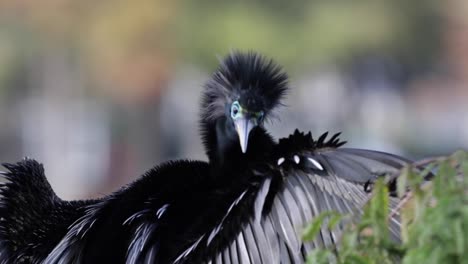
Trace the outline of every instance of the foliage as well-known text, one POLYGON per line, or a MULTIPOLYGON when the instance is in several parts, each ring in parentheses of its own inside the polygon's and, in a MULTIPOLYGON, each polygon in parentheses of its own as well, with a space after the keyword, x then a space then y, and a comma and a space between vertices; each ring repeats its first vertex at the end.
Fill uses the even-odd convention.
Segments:
MULTIPOLYGON (((411 166, 404 169, 397 184, 397 191, 401 202, 389 213, 389 195, 387 187, 383 179, 376 182, 373 196, 365 207, 363 215, 359 220, 347 225, 342 233, 340 245, 336 248, 317 249, 308 257, 308 263, 356 263, 363 264, 380 263, 401 263, 408 264, 431 263, 468 263, 468 153, 459 151, 450 156, 431 163, 424 171, 418 172, 411 166), (399 210, 401 214, 401 243, 391 240, 388 226, 388 222, 395 210, 399 210), (435 175, 431 181, 424 180, 432 171, 435 175)), ((306 230, 304 237, 306 241, 315 238, 324 222, 332 216, 336 223, 337 213, 326 212, 316 219, 306 230)))

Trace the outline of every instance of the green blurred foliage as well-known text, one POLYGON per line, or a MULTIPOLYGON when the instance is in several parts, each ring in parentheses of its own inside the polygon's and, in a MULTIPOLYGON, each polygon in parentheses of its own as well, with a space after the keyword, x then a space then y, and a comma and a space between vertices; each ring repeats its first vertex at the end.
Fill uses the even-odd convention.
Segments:
POLYGON ((357 55, 371 53, 388 54, 399 57, 404 62, 425 64, 437 57, 441 4, 434 0, 407 1, 403 0, 386 1, 382 0, 334 1, 321 0, 265 1, 216 1, 212 0, 192 1, 153 1, 149 0, 129 1, 99 1, 47 0, 39 2, 7 0, 0 2, 0 83, 14 70, 15 60, 31 46, 36 54, 66 51, 88 70, 90 75, 110 86, 132 86, 138 88, 154 85, 154 82, 164 82, 175 60, 183 60, 210 69, 217 64, 216 55, 223 55, 233 49, 256 50, 279 61, 293 72, 305 66, 314 66, 326 64, 340 65, 357 55))
POLYGON ((339 64, 345 62, 357 54, 369 52, 377 52, 394 55, 406 60, 426 62, 436 55, 438 32, 439 16, 440 7, 437 1, 377 1, 371 0, 347 1, 326 1, 322 0, 306 1, 276 1, 272 3, 265 1, 205 1, 187 2, 183 5, 182 14, 178 21, 181 50, 186 51, 193 60, 212 67, 217 63, 212 54, 224 54, 231 49, 251 49, 260 51, 279 60, 295 70, 305 64, 311 66, 327 63, 339 64))
MULTIPOLYGON (((402 200, 400 211, 402 218, 402 243, 397 243, 390 239, 388 226, 389 216, 389 211, 388 191, 383 179, 376 182, 373 196, 364 209, 364 214, 358 221, 347 225, 341 237, 339 248, 316 249, 309 257, 308 263, 353 263, 372 264, 395 263, 413 264, 428 263, 468 263, 468 153, 460 151, 440 161, 433 163, 429 168, 437 168, 437 173, 431 182, 423 182, 424 177, 428 174, 429 170, 418 173, 409 167, 405 169, 399 179, 398 187, 402 200)), ((325 212, 312 223, 306 230, 305 239, 310 240, 316 236, 324 223, 330 215, 336 217, 336 213, 325 212)))

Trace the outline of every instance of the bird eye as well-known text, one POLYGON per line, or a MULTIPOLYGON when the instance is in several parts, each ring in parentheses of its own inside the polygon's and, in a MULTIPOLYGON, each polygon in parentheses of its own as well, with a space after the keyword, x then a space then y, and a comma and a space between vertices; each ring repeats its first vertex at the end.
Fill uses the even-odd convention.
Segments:
POLYGON ((238 118, 240 111, 240 106, 238 102, 236 101, 232 104, 231 109, 231 117, 234 119, 238 118))
POLYGON ((257 111, 256 115, 259 122, 261 122, 262 121, 264 116, 264 112, 262 111, 258 112, 257 111))

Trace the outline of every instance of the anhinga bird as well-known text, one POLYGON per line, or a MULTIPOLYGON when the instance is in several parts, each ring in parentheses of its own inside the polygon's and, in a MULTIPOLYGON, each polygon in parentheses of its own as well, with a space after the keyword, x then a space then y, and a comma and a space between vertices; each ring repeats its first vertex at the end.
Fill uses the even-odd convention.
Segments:
MULTIPOLYGON (((42 166, 33 160, 26 159, 16 164, 6 164, 5 182, 1 188, 0 217, 0 257, 3 263, 206 263, 302 263, 310 250, 316 247, 338 243, 336 231, 324 229, 315 241, 304 243, 300 237, 302 228, 321 212, 329 210, 358 214, 369 195, 363 186, 385 174, 398 172, 408 161, 395 155, 375 151, 343 148, 337 134, 328 139, 326 133, 314 141, 310 134, 297 132, 276 142, 262 126, 279 105, 288 88, 287 76, 277 64, 255 53, 243 53, 233 52, 225 58, 206 85, 203 94, 201 108, 201 133, 209 162, 189 161, 174 161, 153 168, 136 181, 110 195, 97 200, 68 202, 60 200, 53 192, 44 175, 42 166)), ((392 219, 392 233, 398 238, 398 219, 392 219)))

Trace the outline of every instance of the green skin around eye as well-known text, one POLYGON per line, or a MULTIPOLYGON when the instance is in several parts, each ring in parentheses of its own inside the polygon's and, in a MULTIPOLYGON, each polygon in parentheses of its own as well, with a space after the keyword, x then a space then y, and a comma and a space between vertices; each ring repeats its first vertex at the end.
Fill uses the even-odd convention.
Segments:
POLYGON ((262 119, 264 114, 263 111, 261 111, 259 112, 254 113, 254 116, 259 120, 261 120, 261 117, 262 119))
MULTIPOLYGON (((250 112, 248 110, 241 107, 238 101, 234 101, 231 107, 231 117, 235 120, 244 116, 250 112), (237 113, 234 112, 237 110, 237 113)), ((262 111, 258 111, 260 112, 256 112, 252 113, 252 117, 253 116, 259 121, 263 118, 264 112, 262 111)))

